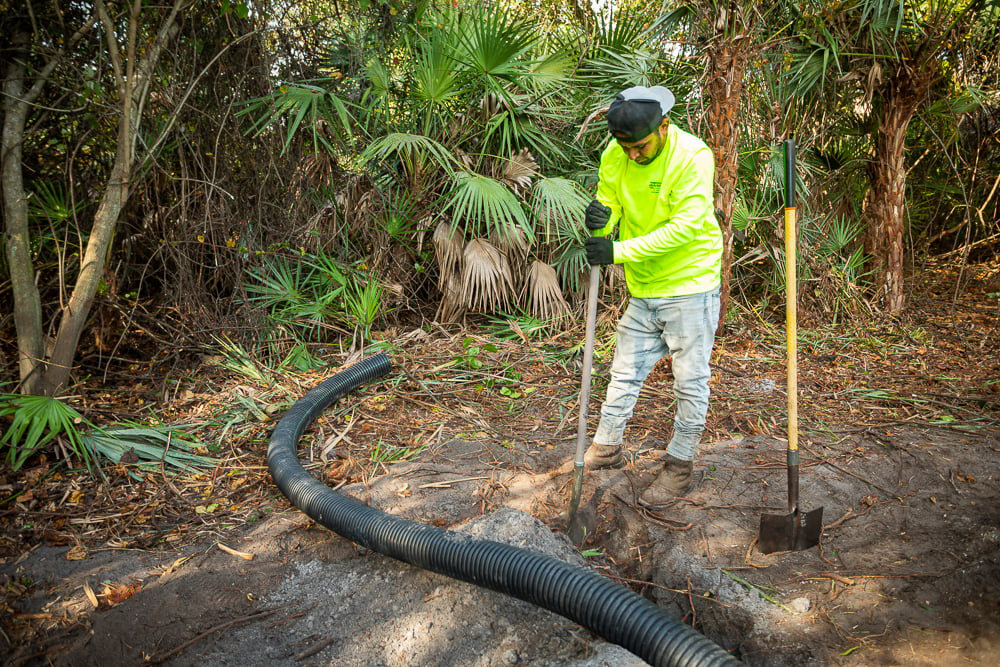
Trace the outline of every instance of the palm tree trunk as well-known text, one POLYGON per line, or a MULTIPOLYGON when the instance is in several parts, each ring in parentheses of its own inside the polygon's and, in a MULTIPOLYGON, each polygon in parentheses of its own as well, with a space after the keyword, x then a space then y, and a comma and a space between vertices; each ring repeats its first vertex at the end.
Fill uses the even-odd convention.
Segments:
POLYGON ((717 331, 721 334, 731 290, 730 279, 733 251, 733 234, 731 222, 735 199, 738 174, 738 149, 737 114, 741 98, 747 57, 732 40, 723 40, 716 43, 708 52, 710 63, 710 75, 706 87, 706 93, 709 98, 707 142, 714 153, 716 162, 714 193, 716 210, 721 213, 719 223, 723 233, 724 244, 723 255, 720 318, 717 331))
POLYGON ((875 153, 872 165, 871 188, 869 193, 868 214, 869 223, 865 240, 865 249, 871 259, 878 287, 887 313, 898 315, 904 310, 904 227, 906 174, 905 163, 905 140, 907 129, 921 98, 922 87, 911 87, 909 82, 901 86, 892 84, 884 99, 885 109, 875 142, 875 153))

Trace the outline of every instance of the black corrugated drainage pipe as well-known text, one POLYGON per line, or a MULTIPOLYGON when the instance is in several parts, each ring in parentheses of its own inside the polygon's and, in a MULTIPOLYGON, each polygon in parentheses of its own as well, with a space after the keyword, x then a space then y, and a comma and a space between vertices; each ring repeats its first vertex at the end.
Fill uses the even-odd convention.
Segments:
POLYGON ((734 657, 693 629, 672 618, 652 602, 588 568, 569 564, 553 557, 395 517, 337 493, 310 475, 298 461, 296 447, 305 428, 328 406, 351 391, 392 371, 390 360, 383 352, 349 367, 321 383, 296 402, 276 426, 270 439, 267 460, 273 480, 290 501, 314 520, 355 543, 406 563, 525 600, 568 618, 609 641, 619 645, 655 666, 707 666, 740 664, 734 657))

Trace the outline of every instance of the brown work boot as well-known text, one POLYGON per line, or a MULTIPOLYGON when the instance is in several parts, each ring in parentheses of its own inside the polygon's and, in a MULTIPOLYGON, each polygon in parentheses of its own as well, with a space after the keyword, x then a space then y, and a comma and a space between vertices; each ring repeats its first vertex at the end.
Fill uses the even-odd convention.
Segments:
POLYGON ((585 469, 592 470, 606 468, 613 468, 619 466, 623 457, 623 447, 620 443, 616 445, 606 445, 592 444, 585 453, 584 458, 585 469))
POLYGON ((693 465, 693 461, 684 461, 666 453, 665 459, 665 467, 654 482, 641 495, 639 499, 640 504, 649 508, 657 508, 667 505, 690 488, 693 465))

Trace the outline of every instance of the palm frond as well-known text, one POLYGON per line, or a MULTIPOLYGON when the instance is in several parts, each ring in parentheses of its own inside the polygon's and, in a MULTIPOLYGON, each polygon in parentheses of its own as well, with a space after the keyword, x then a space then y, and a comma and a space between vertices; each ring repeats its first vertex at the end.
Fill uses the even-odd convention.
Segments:
POLYGON ((446 323, 459 321, 466 311, 462 297, 462 276, 458 273, 451 273, 446 277, 442 276, 439 284, 442 295, 435 317, 436 321, 446 323))
POLYGON ((464 266, 462 274, 462 302, 470 311, 491 312, 502 309, 510 303, 513 290, 513 280, 508 260, 499 250, 483 238, 474 238, 466 245, 464 253, 464 266))
POLYGON ((539 178, 531 191, 530 205, 536 219, 541 222, 541 235, 543 239, 570 237, 577 238, 582 227, 584 212, 590 199, 588 195, 578 183, 564 178, 539 178))
POLYGON ((82 437, 83 443, 95 458, 101 456, 115 463, 119 462, 124 454, 131 453, 137 457, 139 469, 159 469, 163 466, 188 472, 195 472, 199 469, 216 467, 218 460, 191 451, 203 445, 196 440, 190 438, 182 425, 166 426, 144 426, 131 422, 125 422, 124 426, 94 429, 82 437))
POLYGON ((543 262, 536 260, 530 264, 522 294, 522 298, 528 308, 531 315, 546 320, 550 320, 566 316, 570 313, 569 306, 563 296, 560 286, 560 281, 554 268, 543 262))
POLYGON ((446 221, 441 220, 435 228, 432 238, 437 262, 439 269, 439 288, 443 293, 447 294, 446 286, 462 273, 463 253, 465 244, 460 232, 446 221))
POLYGON ((7 447, 6 460, 12 471, 18 471, 32 455, 50 443, 59 439, 67 440, 72 451, 90 468, 93 459, 81 440, 80 424, 91 426, 79 412, 54 397, 16 394, 0 394, 0 417, 12 416, 10 425, 0 440, 7 447))
POLYGON ((533 178, 539 174, 539 166, 528 149, 523 148, 512 156, 506 164, 503 171, 502 179, 507 184, 517 193, 527 190, 531 187, 533 178))
POLYGON ((508 187, 498 180, 470 172, 457 172, 455 180, 455 186, 450 193, 450 197, 443 212, 450 214, 453 228, 460 225, 472 236, 487 236, 494 230, 501 234, 506 234, 508 228, 516 225, 521 227, 531 241, 535 240, 534 235, 520 201, 508 187))
POLYGON ((531 29, 529 23, 517 18, 507 10, 487 4, 468 13, 454 13, 453 32, 460 36, 458 59, 473 72, 484 80, 493 91, 505 90, 505 83, 514 82, 531 74, 526 67, 527 57, 540 38, 538 31, 531 29))
POLYGON ((390 155, 394 154, 409 163, 414 163, 421 157, 431 158, 434 164, 450 174, 454 173, 455 163, 455 157, 448 148, 431 138, 423 135, 407 133, 392 133, 375 140, 362 152, 361 159, 364 163, 377 159, 383 159, 390 155))
POLYGON ((318 152, 321 147, 330 153, 335 150, 324 129, 337 124, 343 131, 342 139, 350 138, 353 119, 349 111, 347 103, 320 86, 308 83, 287 83, 279 85, 270 95, 249 101, 240 114, 259 113, 254 123, 258 135, 287 117, 285 141, 283 151, 287 151, 299 130, 304 127, 310 132, 313 149, 318 152))

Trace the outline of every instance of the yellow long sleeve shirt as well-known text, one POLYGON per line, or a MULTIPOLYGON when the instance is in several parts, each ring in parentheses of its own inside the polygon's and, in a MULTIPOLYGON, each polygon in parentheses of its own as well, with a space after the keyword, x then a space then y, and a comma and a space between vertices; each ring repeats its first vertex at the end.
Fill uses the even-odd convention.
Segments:
POLYGON ((612 209, 608 225, 599 234, 607 234, 618 224, 618 240, 613 245, 614 262, 623 264, 628 288, 633 296, 643 298, 682 296, 709 291, 720 285, 723 239, 713 206, 714 156, 704 141, 671 124, 661 153, 648 165, 640 165, 629 159, 624 150, 613 140, 603 152, 600 163, 598 189, 596 199, 612 209))

